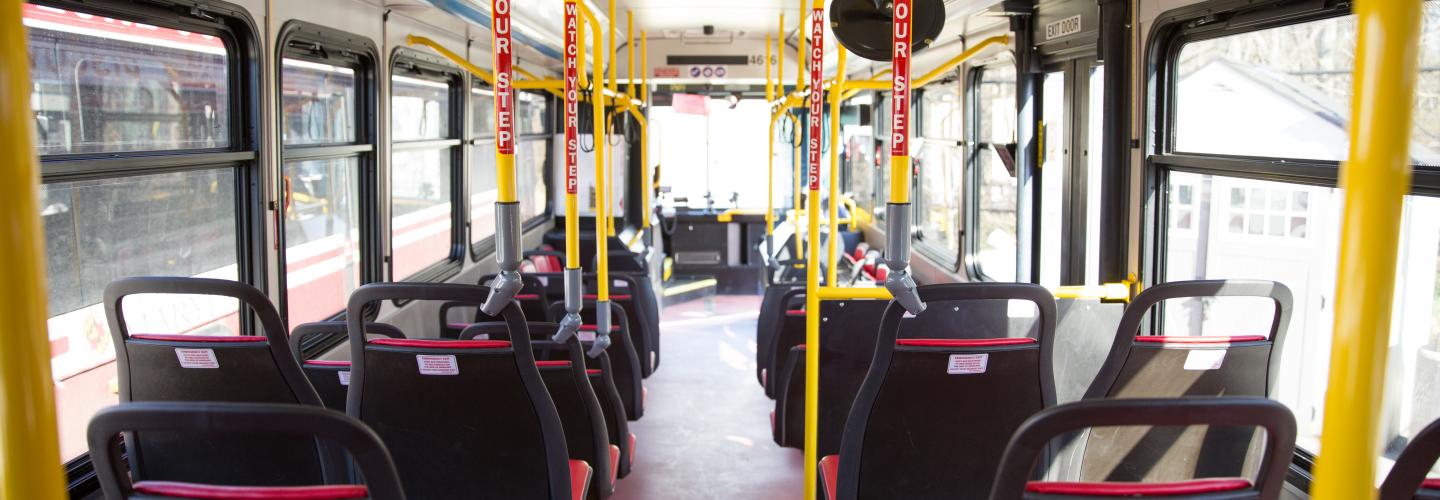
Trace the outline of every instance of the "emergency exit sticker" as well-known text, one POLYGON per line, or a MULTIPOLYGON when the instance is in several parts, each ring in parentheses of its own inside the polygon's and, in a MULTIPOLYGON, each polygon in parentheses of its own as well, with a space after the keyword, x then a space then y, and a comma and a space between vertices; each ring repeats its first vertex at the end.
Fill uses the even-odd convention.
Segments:
POLYGON ((459 371, 456 356, 452 355, 416 355, 420 375, 458 375, 459 371))
POLYGON ((343 386, 350 386, 351 372, 347 370, 337 372, 339 380, 339 383, 343 386))
POLYGON ((987 371, 988 363, 988 353, 980 353, 978 354, 954 354, 950 355, 947 369, 947 374, 982 374, 987 371))
POLYGON ((219 365, 213 349, 198 349, 176 348, 175 352, 181 366, 188 369, 218 369, 219 365))
POLYGON ((1184 365, 1184 370, 1198 371, 1213 370, 1220 369, 1226 354, 1226 350, 1219 350, 1205 349, 1203 350, 1191 350, 1187 355, 1184 365))

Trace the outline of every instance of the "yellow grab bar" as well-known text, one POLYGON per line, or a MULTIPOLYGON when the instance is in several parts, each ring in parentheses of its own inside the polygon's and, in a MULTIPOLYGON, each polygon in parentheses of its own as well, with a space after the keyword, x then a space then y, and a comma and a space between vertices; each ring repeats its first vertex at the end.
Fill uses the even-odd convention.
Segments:
POLYGON ((1314 494, 1315 500, 1351 500, 1375 497, 1375 471, 1379 440, 1378 432, 1390 335, 1401 218, 1411 179, 1409 150, 1422 13, 1422 0, 1356 0, 1352 7, 1358 26, 1350 122, 1349 161, 1341 165, 1340 188, 1345 195, 1337 277, 1334 326, 1321 441, 1322 454, 1317 457, 1314 494))
POLYGON ((0 230, 6 235, 0 239, 0 268, 8 279, 7 286, 0 287, 0 317, 7 318, 7 332, 0 335, 0 499, 57 500, 66 498, 64 473, 60 456, 48 339, 44 238, 38 200, 40 176, 33 139, 33 116, 30 105, 29 55, 20 1, 6 0, 0 8, 0 125, 0 157, 6 167, 0 170, 0 230))

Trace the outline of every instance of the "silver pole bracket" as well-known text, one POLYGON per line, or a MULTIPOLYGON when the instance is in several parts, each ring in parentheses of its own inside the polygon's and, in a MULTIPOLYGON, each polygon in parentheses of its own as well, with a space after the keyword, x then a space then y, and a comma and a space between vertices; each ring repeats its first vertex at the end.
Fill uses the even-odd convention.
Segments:
POLYGON ((519 271, 521 256, 519 245, 519 220, 518 216, 519 206, 518 202, 496 202, 497 233, 496 238, 496 258, 500 271, 490 285, 490 294, 480 309, 487 315, 498 316, 505 306, 511 303, 523 284, 519 271))
POLYGON ((596 304, 596 337, 591 349, 586 353, 590 358, 596 358, 602 353, 611 345, 612 341, 610 337, 611 323, 611 307, 609 301, 598 301, 596 304))
POLYGON ((911 217, 910 204, 887 203, 886 252, 886 264, 890 269, 884 286, 891 294, 894 300, 901 304, 910 314, 918 314, 924 311, 926 307, 919 297, 916 283, 908 271, 911 253, 911 217))
POLYGON ((582 323, 580 313, 583 308, 581 293, 582 286, 581 269, 577 268, 572 269, 566 268, 564 272, 564 301, 566 314, 559 323, 559 328, 553 339, 558 342, 564 342, 577 333, 582 323))

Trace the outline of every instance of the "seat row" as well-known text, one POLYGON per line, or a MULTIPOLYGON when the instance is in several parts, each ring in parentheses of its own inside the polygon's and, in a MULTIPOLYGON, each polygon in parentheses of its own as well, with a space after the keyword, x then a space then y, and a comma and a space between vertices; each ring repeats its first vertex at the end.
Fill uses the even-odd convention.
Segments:
MULTIPOLYGON (((103 484, 108 498, 175 497, 259 498, 354 498, 357 476, 374 488, 385 472, 372 472, 379 461, 360 458, 378 452, 358 438, 331 443, 293 436, 310 433, 311 426, 288 431, 287 422, 337 422, 343 415, 322 415, 323 407, 343 410, 363 429, 372 429, 407 495, 416 498, 607 498, 633 462, 635 437, 627 431, 628 407, 621 399, 620 372, 610 358, 621 351, 634 360, 634 345, 618 341, 595 359, 587 359, 583 340, 551 341, 558 325, 529 321, 517 301, 504 308, 497 322, 468 324, 453 338, 418 338, 388 324, 363 321, 382 301, 430 301, 478 306, 490 293, 486 287, 473 285, 388 283, 364 285, 349 297, 345 323, 302 324, 289 336, 272 304, 256 289, 236 282, 191 278, 133 278, 116 281, 106 288, 106 306, 116 346, 122 409, 146 401, 160 405, 133 407, 139 412, 185 414, 189 409, 164 405, 203 401, 200 411, 236 415, 260 412, 270 416, 258 420, 274 423, 275 434, 261 435, 267 426, 233 429, 217 423, 190 430, 186 425, 154 426, 142 417, 97 418, 90 433, 93 455, 115 454, 113 436, 123 430, 129 470, 113 461, 103 484), (130 332, 122 306, 127 296, 154 293, 209 295, 236 298, 257 319, 260 335, 227 337, 130 332), (349 339, 348 359, 302 360, 300 346, 312 335, 341 333, 349 339), (262 405, 280 405, 301 413, 281 411, 262 405), (360 476, 349 465, 358 463, 360 476)), ((623 311, 616 313, 618 331, 626 330, 623 311)), ((639 381, 638 362, 625 377, 639 381)))

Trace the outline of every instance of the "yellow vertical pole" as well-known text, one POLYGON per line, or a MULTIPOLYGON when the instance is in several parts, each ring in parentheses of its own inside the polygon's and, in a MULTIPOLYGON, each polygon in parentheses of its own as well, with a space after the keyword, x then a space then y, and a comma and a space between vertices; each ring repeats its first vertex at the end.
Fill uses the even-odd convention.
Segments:
POLYGON ((604 134, 605 130, 604 77, 603 70, 605 62, 603 43, 598 22, 593 14, 582 5, 581 12, 586 15, 593 31, 593 42, 592 53, 595 72, 592 82, 593 89, 592 100, 595 165, 596 217, 595 231, 596 235, 597 281, 597 310, 609 308, 608 247, 607 225, 603 222, 608 216, 606 155, 607 139, 604 134))
POLYGON ((1351 110, 1349 158, 1340 173, 1340 189, 1345 193, 1329 377, 1321 439, 1322 454, 1316 460, 1315 500, 1350 500, 1375 497, 1375 464, 1379 446, 1378 432, 1394 293, 1397 253, 1405 194, 1409 191, 1411 176, 1409 149, 1422 13, 1421 0, 1357 0, 1353 5, 1358 27, 1351 110))
POLYGON ((822 84, 824 28, 823 4, 817 0, 810 14, 812 45, 810 52, 810 74, 811 90, 807 120, 809 127, 808 147, 809 193, 807 208, 809 243, 806 270, 806 346, 805 384, 804 481, 804 499, 815 500, 818 438, 817 429, 818 424, 820 341, 819 249, 821 241, 819 237, 821 136, 822 132, 823 106, 822 84))
MULTIPOLYGON (((649 229, 651 225, 651 198, 653 189, 650 170, 650 166, 648 162, 648 126, 641 129, 641 154, 642 198, 643 203, 639 207, 642 211, 642 229, 649 229)), ((642 31, 641 36, 641 88, 637 94, 646 104, 646 110, 649 106, 648 93, 648 32, 642 31)), ((646 246, 650 245, 650 241, 646 241, 646 246)))
POLYGON ((783 74, 785 51, 783 45, 786 38, 784 33, 785 23, 785 16, 782 11, 779 15, 779 28, 776 41, 776 49, 778 54, 776 68, 777 97, 783 100, 785 95, 784 86, 784 78, 783 74))
POLYGON ((794 246, 793 259, 798 260, 803 258, 803 233, 801 229, 800 220, 803 184, 802 154, 803 146, 799 139, 803 137, 800 122, 792 115, 792 133, 791 137, 793 157, 793 193, 792 204, 795 216, 791 218, 794 235, 794 246))
POLYGON ((515 178, 514 149, 514 126, 512 78, 511 68, 512 62, 512 51, 510 34, 509 2, 505 0, 492 1, 492 48, 495 82, 493 96, 496 119, 496 172, 498 188, 497 203, 517 203, 518 199, 515 178))
POLYGON ((47 301, 44 244, 38 197, 40 177, 33 140, 28 53, 19 0, 0 1, 0 125, 0 165, 0 224, 0 271, 8 278, 7 285, 0 288, 0 317, 6 318, 9 328, 0 337, 0 499, 58 500, 67 497, 59 448, 47 330, 47 301))
MULTIPOLYGON (((808 0, 799 0, 799 6, 797 24, 796 81, 795 92, 802 92, 805 88, 805 63, 807 41, 805 20, 807 20, 808 0)), ((800 213, 802 188, 801 179, 802 166, 801 149, 797 143, 794 154, 795 181, 794 182, 795 200, 793 204, 796 216, 793 220, 795 236, 795 259, 802 259, 803 252, 801 224, 798 215, 800 213)), ((797 137, 801 136, 800 124, 796 121, 794 130, 797 137)))
POLYGON ((626 13, 627 21, 627 53, 628 61, 627 70, 628 74, 626 94, 632 103, 636 95, 635 88, 635 45, 636 37, 633 31, 633 12, 627 9, 626 13))
POLYGON ((772 36, 767 33, 765 41, 765 58, 764 62, 765 72, 765 81, 766 99, 768 103, 775 99, 774 92, 774 83, 771 76, 770 60, 772 56, 772 36))
MULTIPOLYGON (((618 83, 616 75, 616 56, 617 52, 616 41, 616 11, 615 0, 609 0, 608 30, 608 87, 612 95, 618 95, 618 83)), ((613 195, 613 184, 611 158, 607 156, 605 170, 607 176, 605 186, 607 191, 605 197, 607 204, 605 223, 607 234, 612 236, 616 234, 615 224, 610 209, 616 201, 613 195)), ((604 136, 608 142, 610 120, 605 120, 606 127, 604 136)))
MULTIPOLYGON (((767 208, 765 216, 767 245, 766 250, 767 254, 773 252, 774 208, 774 159, 775 113, 772 109, 772 116, 769 123, 767 142, 768 149, 767 160, 767 208)), ((772 55, 772 37, 768 32, 766 36, 765 61, 766 101, 772 104, 775 99, 774 81, 772 80, 770 62, 772 55)), ((766 255, 767 260, 774 255, 766 255)))
POLYGON ((837 280, 836 251, 843 246, 843 239, 839 238, 838 221, 838 199, 839 160, 838 153, 840 142, 840 115, 841 99, 845 78, 845 70, 847 51, 843 46, 839 46, 837 71, 830 93, 831 108, 830 125, 831 135, 829 157, 830 164, 829 177, 829 191, 828 212, 829 250, 826 255, 827 265, 827 278, 825 283, 829 286, 839 286, 837 280))

